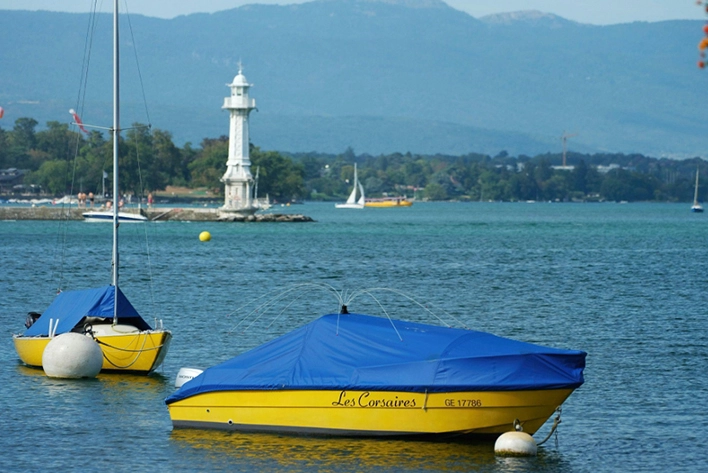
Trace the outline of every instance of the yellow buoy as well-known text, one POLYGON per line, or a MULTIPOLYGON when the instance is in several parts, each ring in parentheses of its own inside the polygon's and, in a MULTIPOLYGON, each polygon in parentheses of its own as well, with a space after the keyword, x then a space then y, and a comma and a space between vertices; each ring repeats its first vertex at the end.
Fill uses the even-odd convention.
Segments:
POLYGON ((199 237, 200 241, 205 242, 206 242, 211 240, 211 235, 208 231, 204 231, 200 233, 199 237))

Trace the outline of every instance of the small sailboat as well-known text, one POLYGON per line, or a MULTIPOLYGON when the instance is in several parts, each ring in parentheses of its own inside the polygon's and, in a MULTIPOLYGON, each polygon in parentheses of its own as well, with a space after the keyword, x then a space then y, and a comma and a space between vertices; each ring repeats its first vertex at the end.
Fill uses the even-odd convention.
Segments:
POLYGON ((335 208, 358 209, 363 209, 365 206, 365 197, 364 190, 362 184, 358 181, 357 168, 356 162, 354 165, 354 183, 352 191, 349 196, 345 203, 335 204, 335 208), (359 192, 360 197, 357 200, 357 192, 359 192))
POLYGON ((271 205, 268 194, 265 198, 258 198, 258 189, 259 175, 260 165, 256 169, 256 175, 254 180, 254 184, 253 203, 257 207, 259 211, 264 211, 270 209, 272 205, 271 205))
MULTIPOLYGON (((30 313, 25 325, 27 329, 23 335, 13 335, 14 346, 20 358, 26 365, 43 368, 43 352, 54 336, 70 332, 82 333, 95 339, 100 346, 103 356, 102 371, 111 371, 147 374, 156 369, 162 362, 167 353, 172 333, 161 326, 153 328, 138 313, 119 288, 118 226, 121 221, 118 206, 114 206, 112 212, 113 234, 112 257, 112 284, 94 289, 61 292, 43 314, 30 313)), ((113 202, 118 201, 119 194, 118 149, 120 132, 119 81, 118 0, 115 0, 113 29, 114 55, 113 128, 113 202)))
POLYGON ((695 186, 694 195, 694 201, 690 211, 694 212, 699 213, 703 212, 703 208, 698 201, 699 176, 699 170, 697 167, 696 174, 695 186))

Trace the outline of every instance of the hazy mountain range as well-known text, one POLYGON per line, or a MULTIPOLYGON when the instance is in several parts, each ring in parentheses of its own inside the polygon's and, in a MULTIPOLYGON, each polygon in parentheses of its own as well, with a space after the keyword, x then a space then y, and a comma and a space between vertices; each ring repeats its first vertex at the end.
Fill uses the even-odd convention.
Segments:
MULTIPOLYGON (((538 12, 515 12, 476 19, 437 0, 321 0, 298 5, 251 5, 213 14, 194 14, 167 20, 134 15, 122 19, 123 126, 135 121, 147 122, 140 84, 142 79, 150 120, 155 127, 170 131, 178 145, 228 134, 228 114, 220 109, 241 61, 259 110, 251 115, 251 142, 267 150, 341 152, 350 146, 358 153, 406 152, 460 154, 470 152, 526 154, 561 151, 561 134, 578 134, 568 140, 569 149, 585 152, 607 151, 681 157, 708 154, 708 72, 696 68, 702 21, 678 21, 591 26, 538 12)), ((0 126, 9 130, 17 117, 30 116, 44 125, 49 120, 70 122, 69 108, 76 107, 79 97, 86 37, 92 37, 83 122, 110 125, 111 109, 111 20, 108 14, 99 15, 94 36, 89 35, 89 15, 1 10, 0 19, 0 105, 6 110, 0 126)))

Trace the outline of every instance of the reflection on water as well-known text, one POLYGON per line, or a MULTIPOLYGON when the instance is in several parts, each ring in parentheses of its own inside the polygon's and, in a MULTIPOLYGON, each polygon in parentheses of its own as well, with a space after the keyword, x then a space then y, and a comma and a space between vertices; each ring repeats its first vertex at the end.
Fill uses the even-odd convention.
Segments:
POLYGON ((323 437, 230 432, 192 429, 174 429, 169 438, 182 455, 185 449, 200 452, 208 457, 214 465, 227 464, 242 470, 268 469, 272 470, 333 472, 350 471, 458 471, 551 472, 562 471, 568 466, 554 447, 540 447, 538 457, 524 458, 501 458, 494 455, 493 442, 485 441, 438 442, 434 441, 323 437))
MULTIPOLYGON (((685 426, 701 424, 708 377, 696 376, 696 367, 705 366, 705 297, 708 279, 700 277, 708 264, 708 219, 689 213, 684 204, 583 205, 471 204, 418 204, 404 212, 340 212, 330 204, 309 204, 302 210, 318 222, 311 225, 194 223, 169 223, 127 228, 121 241, 125 267, 123 288, 139 312, 163 319, 175 336, 161 376, 100 375, 94 380, 54 380, 21 365, 12 346, 11 332, 20 331, 27 311, 47 308, 58 284, 78 288, 105 285, 110 257, 110 230, 78 222, 69 222, 67 252, 58 252, 56 224, 28 221, 0 223, 0 280, 4 297, 0 307, 0 325, 7 329, 0 352, 0 410, 2 417, 0 471, 284 471, 401 472, 419 471, 536 472, 695 471, 707 458, 697 430, 685 426), (444 310, 472 328, 544 345, 582 349, 589 353, 586 383, 565 402, 558 447, 551 441, 541 447, 537 458, 494 458, 492 443, 466 444, 411 441, 320 438, 173 429, 163 399, 174 391, 173 382, 181 366, 209 367, 330 311, 331 298, 309 293, 297 300, 326 304, 301 311, 296 301, 281 317, 271 311, 243 335, 234 310, 250 299, 285 286, 323 280, 339 288, 393 287, 444 310), (136 243, 139 231, 151 232, 151 284, 147 284, 146 259, 136 243), (214 235, 206 246, 196 236, 206 229, 214 235)), ((394 300, 395 319, 413 316, 394 300)), ((367 311, 367 298, 357 298, 350 310, 367 311)))
POLYGON ((39 376, 44 377, 46 376, 44 372, 41 368, 29 367, 25 365, 20 363, 18 359, 17 370, 19 374, 26 376, 39 376))
POLYGON ((128 392, 135 393, 137 392, 151 395, 162 394, 169 382, 167 377, 158 373, 153 373, 148 376, 142 375, 115 373, 101 373, 97 378, 106 389, 118 395, 123 395, 128 392))
POLYGON ((46 376, 42 368, 31 367, 18 363, 16 369, 18 374, 30 379, 40 378, 44 385, 50 389, 61 390, 84 389, 93 383, 104 391, 106 395, 120 397, 129 394, 133 395, 139 394, 152 396, 162 395, 169 384, 168 378, 162 374, 154 373, 148 376, 116 373, 101 373, 95 378, 83 378, 79 379, 63 378, 53 378, 46 376))
POLYGON ((51 378, 45 375, 43 369, 31 368, 19 364, 16 368, 18 374, 17 381, 25 385, 34 393, 32 399, 22 400, 27 402, 35 414, 56 417, 52 422, 56 423, 61 418, 69 425, 75 423, 77 418, 85 420, 88 415, 96 419, 111 418, 115 428, 126 420, 121 416, 129 416, 140 424, 158 424, 167 422, 166 415, 159 416, 165 411, 162 400, 169 385, 167 378, 161 375, 144 376, 125 374, 100 374, 95 378, 70 379, 62 378, 51 378), (56 416, 57 412, 63 415, 56 416))
POLYGON ((397 440, 295 436, 255 433, 244 433, 189 429, 175 429, 169 438, 180 447, 207 451, 210 457, 232 464, 247 463, 254 468, 276 468, 291 471, 306 471, 337 472, 345 470, 358 471, 392 470, 399 471, 468 471, 473 467, 493 466, 496 462, 492 443, 461 443, 397 440))

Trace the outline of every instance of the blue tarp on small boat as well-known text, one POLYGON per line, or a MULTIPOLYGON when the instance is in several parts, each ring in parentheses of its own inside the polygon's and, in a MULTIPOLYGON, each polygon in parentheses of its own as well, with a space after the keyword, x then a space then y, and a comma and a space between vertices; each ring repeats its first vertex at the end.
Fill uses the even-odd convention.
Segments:
POLYGON ((484 332, 435 326, 356 314, 330 314, 322 317, 300 328, 207 370, 184 385, 166 400, 167 404, 201 393, 219 391, 248 390, 374 390, 420 392, 541 390, 546 389, 575 388, 582 384, 586 352, 550 348, 500 337, 484 332))
MULTIPOLYGON (((48 335, 50 320, 59 323, 55 333, 59 334, 71 331, 85 317, 113 318, 114 310, 115 288, 111 285, 98 288, 61 292, 33 325, 26 330, 23 336, 37 336, 48 335)), ((132 325, 141 330, 150 330, 151 328, 138 313, 118 287, 118 323, 132 325)))

